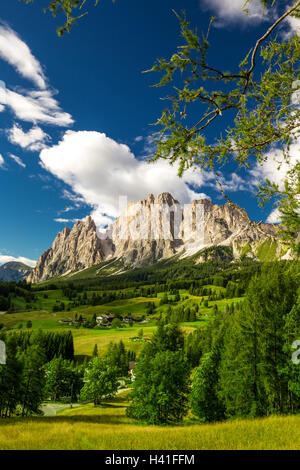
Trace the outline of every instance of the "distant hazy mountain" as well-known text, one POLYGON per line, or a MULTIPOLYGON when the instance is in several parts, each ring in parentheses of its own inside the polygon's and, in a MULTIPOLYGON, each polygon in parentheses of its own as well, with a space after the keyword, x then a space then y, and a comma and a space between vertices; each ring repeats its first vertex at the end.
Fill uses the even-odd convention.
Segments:
POLYGON ((77 221, 72 230, 68 227, 58 234, 50 248, 42 254, 27 280, 34 283, 80 271, 109 260, 120 260, 127 269, 145 266, 176 255, 180 258, 192 257, 199 252, 196 263, 205 262, 215 257, 215 251, 202 251, 214 247, 227 247, 232 253, 232 259, 238 259, 245 256, 264 261, 289 258, 290 254, 277 237, 278 228, 270 224, 252 222, 246 211, 235 204, 216 205, 205 199, 192 202, 181 209, 179 203, 168 192, 156 196, 149 195, 147 199, 136 203, 129 203, 124 213, 107 230, 105 236, 99 237, 94 221, 89 217, 84 221, 77 221), (170 236, 164 236, 162 221, 168 207, 172 208, 173 214, 167 223, 170 236), (204 217, 196 224, 198 212, 204 217), (178 234, 175 229, 175 219, 180 229, 178 234), (158 211, 156 216, 154 209, 163 209, 162 213, 158 211))
POLYGON ((15 281, 17 282, 22 280, 26 278, 31 273, 32 269, 32 268, 20 262, 9 262, 5 264, 0 266, 0 281, 4 282, 15 281))

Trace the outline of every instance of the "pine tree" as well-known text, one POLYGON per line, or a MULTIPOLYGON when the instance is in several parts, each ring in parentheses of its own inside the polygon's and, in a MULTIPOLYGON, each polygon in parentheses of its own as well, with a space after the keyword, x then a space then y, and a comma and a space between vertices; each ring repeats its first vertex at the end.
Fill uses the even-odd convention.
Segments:
POLYGON ((288 412, 295 413, 300 410, 300 365, 293 362, 292 358, 295 351, 292 347, 295 341, 300 340, 300 296, 296 303, 285 319, 284 332, 284 341, 285 339, 284 351, 287 357, 286 364, 281 371, 287 383, 288 392, 287 392, 288 412))
POLYGON ((96 343, 94 346, 92 357, 93 356, 94 357, 98 357, 98 347, 96 343))
POLYGON ((259 346, 259 338, 260 322, 256 311, 246 307, 241 313, 237 313, 231 318, 224 335, 224 346, 219 369, 220 378, 219 383, 219 396, 226 407, 226 417, 239 416, 260 416, 264 414, 265 404, 265 396, 263 384, 263 378, 259 372, 262 359, 262 352, 259 346))
POLYGON ((164 325, 161 323, 159 323, 158 327, 152 336, 151 341, 147 343, 141 354, 143 355, 147 355, 150 357, 154 357, 156 353, 164 351, 182 351, 184 348, 184 335, 178 324, 170 324, 164 325))
POLYGON ((284 352, 284 335, 285 317, 291 310, 296 300, 296 284, 293 276, 284 271, 284 266, 276 264, 271 267, 266 267, 262 272, 259 278, 254 279, 250 284, 247 293, 247 297, 250 307, 260 318, 259 341, 263 356, 262 364, 261 368, 263 376, 265 391, 268 398, 268 408, 267 412, 274 412, 279 413, 284 412, 285 405, 287 398, 287 384, 280 370, 285 367, 287 358, 284 352))
POLYGON ((129 417, 152 424, 157 424, 176 423, 182 420, 188 410, 189 375, 190 371, 189 365, 183 355, 181 351, 169 351, 158 352, 152 359, 148 356, 143 356, 135 370, 135 378, 133 391, 131 395, 132 400, 126 412, 129 417))
POLYGON ((0 416, 5 418, 11 416, 16 410, 17 406, 21 400, 21 389, 23 365, 17 354, 17 340, 14 334, 6 338, 6 365, 0 365, 0 416))
POLYGON ((44 351, 39 345, 31 345, 22 356, 23 368, 22 375, 21 400, 22 412, 22 416, 26 416, 32 413, 39 413, 39 408, 44 398, 45 374, 44 366, 46 359, 44 351))
POLYGON ((211 352, 205 354, 202 358, 199 366, 196 370, 192 383, 191 400, 191 409, 193 413, 205 422, 217 421, 224 418, 224 407, 218 396, 218 369, 220 358, 220 354, 216 349, 211 352))

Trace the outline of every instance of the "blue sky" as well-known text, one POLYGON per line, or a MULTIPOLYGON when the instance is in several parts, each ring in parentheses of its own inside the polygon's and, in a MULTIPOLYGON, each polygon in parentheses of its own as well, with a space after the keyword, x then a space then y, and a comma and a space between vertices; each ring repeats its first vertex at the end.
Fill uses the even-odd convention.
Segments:
MULTIPOLYGON (((43 0, 27 5, 11 0, 1 7, 0 42, 0 139, 0 184, 1 206, 0 263, 20 257, 26 261, 35 260, 50 246, 55 236, 66 225, 92 214, 98 226, 104 226, 118 215, 118 197, 123 194, 130 200, 144 199, 150 191, 155 194, 168 190, 183 203, 195 198, 210 197, 216 204, 225 203, 209 173, 189 173, 180 180, 176 174, 176 168, 169 168, 163 161, 153 166, 146 164, 145 157, 153 151, 150 137, 153 129, 150 125, 158 118, 165 104, 160 99, 166 92, 162 89, 150 87, 160 78, 155 74, 143 74, 142 71, 150 68, 158 57, 169 57, 180 43, 178 21, 172 11, 185 9, 194 26, 206 32, 210 15, 215 14, 219 19, 211 34, 211 59, 222 68, 230 69, 242 59, 260 33, 264 32, 271 18, 260 19, 258 0, 254 2, 248 18, 239 9, 245 0, 153 0, 149 2, 138 0, 104 0, 73 28, 71 34, 58 38, 54 30, 64 20, 41 12, 43 0)), ((255 169, 251 179, 244 174, 236 174, 236 168, 230 164, 223 172, 223 182, 230 197, 246 209, 253 220, 272 220, 270 206, 262 210, 258 208, 253 188, 254 182, 262 176, 272 176, 276 165, 255 169)), ((295 27, 295 23, 286 25, 286 31, 295 27)))

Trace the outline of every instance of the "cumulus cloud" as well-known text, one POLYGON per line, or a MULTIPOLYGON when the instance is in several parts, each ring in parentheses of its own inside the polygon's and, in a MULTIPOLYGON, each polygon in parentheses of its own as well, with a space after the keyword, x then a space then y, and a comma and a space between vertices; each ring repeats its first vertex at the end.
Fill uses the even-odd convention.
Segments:
MULTIPOLYGON (((249 24, 256 24, 261 21, 274 21, 278 18, 279 6, 276 4, 270 8, 263 9, 263 7, 260 0, 252 0, 247 4, 245 4, 245 0, 201 0, 201 6, 206 11, 211 11, 218 17, 215 25, 219 27, 226 26, 230 23, 249 24)), ((288 16, 281 26, 281 36, 285 39, 289 38, 292 34, 300 34, 300 18, 288 16)), ((291 3, 286 5, 286 9, 290 7, 293 4, 291 3)))
POLYGON ((3 167, 4 167, 5 162, 3 157, 0 153, 0 168, 3 167))
POLYGON ((10 108, 17 118, 26 122, 51 124, 52 125, 66 127, 72 124, 74 121, 69 113, 62 111, 58 103, 54 97, 52 91, 48 90, 28 91, 24 91, 23 94, 5 88, 0 95, 0 102, 10 108))
POLYGON ((266 221, 267 223, 276 224, 281 222, 281 220, 280 213, 278 208, 275 208, 270 214, 267 219, 266 221))
POLYGON ((284 31, 283 36, 284 39, 288 39, 291 35, 297 34, 295 35, 300 35, 300 19, 295 17, 289 16, 287 19, 287 21, 288 29, 284 31))
POLYGON ((17 156, 13 154, 11 154, 11 153, 7 155, 13 160, 20 166, 24 168, 26 168, 26 164, 17 156))
POLYGON ((136 201, 147 197, 149 193, 157 194, 163 192, 169 192, 182 203, 188 203, 191 199, 207 197, 204 193, 195 192, 214 178, 213 174, 207 171, 203 172, 188 170, 181 179, 177 175, 178 167, 169 165, 166 161, 161 160, 151 164, 137 159, 126 145, 117 143, 102 133, 89 131, 67 131, 60 142, 53 147, 43 149, 40 154, 40 159, 43 167, 68 184, 81 200, 95 208, 92 215, 98 226, 105 226, 120 214, 119 201, 119 196, 126 196, 128 201, 136 201))
MULTIPOLYGON (((247 190, 248 188, 247 182, 241 177, 235 173, 231 173, 231 175, 224 176, 220 176, 219 179, 220 182, 224 191, 227 191, 234 192, 247 190)), ((211 182, 210 186, 215 186, 215 184, 211 182)), ((219 189, 219 187, 217 184, 217 189, 219 189)))
POLYGON ((37 126, 33 126, 28 132, 24 132, 20 125, 16 124, 11 128, 7 132, 8 138, 11 143, 18 145, 23 148, 29 150, 34 151, 38 151, 45 147, 48 140, 50 140, 50 136, 44 132, 41 128, 37 126))
POLYGON ((218 17, 218 22, 241 21, 258 20, 262 18, 263 10, 260 0, 252 0, 248 7, 248 14, 245 13, 245 9, 243 7, 245 4, 245 0, 202 0, 201 4, 204 9, 213 11, 218 17))
POLYGON ((5 263, 14 261, 15 262, 20 262, 26 264, 26 265, 31 267, 35 267, 37 261, 29 259, 25 257, 15 257, 8 255, 4 255, 0 254, 0 265, 5 263))
POLYGON ((19 36, 7 25, 0 24, 0 57, 10 64, 24 77, 30 80, 41 89, 46 89, 46 79, 40 63, 34 56, 25 42, 21 40, 19 36))
POLYGON ((265 160, 260 164, 258 162, 250 172, 253 178, 251 183, 256 186, 262 183, 267 179, 274 183, 278 185, 281 191, 284 187, 284 182, 286 178, 288 171, 299 161, 300 157, 300 139, 292 143, 290 147, 289 156, 288 160, 285 159, 282 153, 279 149, 274 149, 265 155, 265 160))
MULTIPOLYGON (((300 159, 300 139, 293 141, 290 147, 289 156, 288 160, 284 159, 282 152, 275 149, 266 154, 264 162, 260 164, 256 163, 255 167, 250 172, 253 178, 251 182, 252 186, 257 186, 262 183, 267 179, 273 183, 277 184, 281 192, 284 188, 284 183, 286 179, 288 171, 291 170, 300 159)), ((266 221, 270 223, 280 223, 280 215, 277 208, 271 212, 266 221)))

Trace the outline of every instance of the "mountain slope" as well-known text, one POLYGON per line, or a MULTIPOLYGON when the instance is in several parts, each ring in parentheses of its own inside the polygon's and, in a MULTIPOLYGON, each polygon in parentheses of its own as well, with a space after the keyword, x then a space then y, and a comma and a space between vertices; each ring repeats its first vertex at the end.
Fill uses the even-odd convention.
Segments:
POLYGON ((32 268, 22 263, 18 262, 8 262, 0 267, 0 281, 3 282, 15 281, 16 282, 20 281, 28 277, 32 270, 32 268))
POLYGON ((270 224, 252 222, 245 210, 234 204, 217 205, 206 199, 197 200, 183 207, 168 193, 163 193, 155 197, 151 193, 146 200, 130 203, 117 220, 100 236, 93 220, 89 217, 84 221, 77 221, 72 230, 67 226, 55 239, 51 248, 44 252, 38 261, 37 265, 27 279, 31 282, 41 282, 56 276, 60 276, 86 269, 110 260, 118 259, 125 269, 147 266, 160 260, 170 258, 176 255, 182 259, 200 254, 194 258, 196 263, 204 262, 219 255, 212 247, 229 247, 230 259, 238 259, 243 256, 269 261, 289 256, 286 249, 277 237, 278 228, 270 224))

